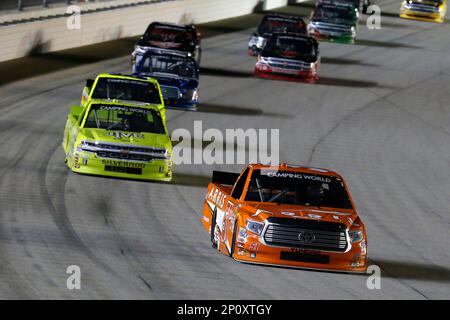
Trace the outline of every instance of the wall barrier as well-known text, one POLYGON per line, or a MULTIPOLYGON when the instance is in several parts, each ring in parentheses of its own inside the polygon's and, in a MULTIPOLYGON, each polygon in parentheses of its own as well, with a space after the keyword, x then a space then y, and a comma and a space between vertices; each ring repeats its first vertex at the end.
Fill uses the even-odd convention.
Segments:
MULTIPOLYGON (((44 53, 88 45, 125 37, 136 36, 142 34, 149 23, 153 21, 162 21, 178 23, 204 23, 248 14, 260 9, 268 10, 288 4, 288 0, 172 0, 126 7, 120 9, 81 14, 80 18, 81 28, 72 30, 67 27, 68 17, 53 18, 23 23, 13 24, 0 27, 0 61, 10 60, 38 53, 44 53)), ((297 0, 301 2, 305 0, 297 0)))

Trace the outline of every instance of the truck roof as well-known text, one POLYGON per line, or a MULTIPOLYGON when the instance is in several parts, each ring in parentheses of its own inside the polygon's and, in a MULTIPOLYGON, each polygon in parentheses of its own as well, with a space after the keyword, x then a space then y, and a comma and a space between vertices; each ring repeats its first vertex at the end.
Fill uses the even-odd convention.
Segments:
POLYGON ((142 77, 131 75, 116 74, 100 73, 96 78, 96 79, 101 78, 109 78, 122 79, 139 81, 148 82, 156 84, 158 83, 156 79, 148 77, 142 77))

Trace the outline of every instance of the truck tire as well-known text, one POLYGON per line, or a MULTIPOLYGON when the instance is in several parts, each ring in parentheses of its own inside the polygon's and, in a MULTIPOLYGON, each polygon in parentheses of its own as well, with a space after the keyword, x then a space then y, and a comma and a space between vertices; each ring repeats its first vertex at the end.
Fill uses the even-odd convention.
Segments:
POLYGON ((230 257, 233 257, 233 255, 235 251, 236 242, 237 226, 237 221, 236 221, 233 229, 232 242, 230 250, 230 257))
POLYGON ((210 232, 210 238, 212 246, 212 247, 216 249, 218 246, 216 242, 215 241, 215 233, 216 221, 217 211, 215 208, 212 217, 210 232))

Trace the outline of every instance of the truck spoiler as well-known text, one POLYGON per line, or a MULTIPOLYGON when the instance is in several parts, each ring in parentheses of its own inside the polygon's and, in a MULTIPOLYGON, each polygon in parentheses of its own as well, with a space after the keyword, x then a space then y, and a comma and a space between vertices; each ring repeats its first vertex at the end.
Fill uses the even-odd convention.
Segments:
POLYGON ((235 173, 218 171, 213 171, 212 176, 212 182, 215 183, 223 185, 234 185, 240 174, 239 173, 235 173))

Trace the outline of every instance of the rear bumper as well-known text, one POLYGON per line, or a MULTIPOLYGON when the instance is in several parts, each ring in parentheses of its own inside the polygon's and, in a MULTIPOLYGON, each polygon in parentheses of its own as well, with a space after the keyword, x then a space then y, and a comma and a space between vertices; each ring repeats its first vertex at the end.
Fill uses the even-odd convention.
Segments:
POLYGON ((117 159, 113 159, 97 158, 95 154, 87 152, 77 152, 74 157, 67 162, 68 167, 74 172, 79 173, 106 176, 121 178, 144 180, 171 181, 172 179, 172 164, 171 160, 154 160, 150 162, 143 162, 129 161, 117 159))

